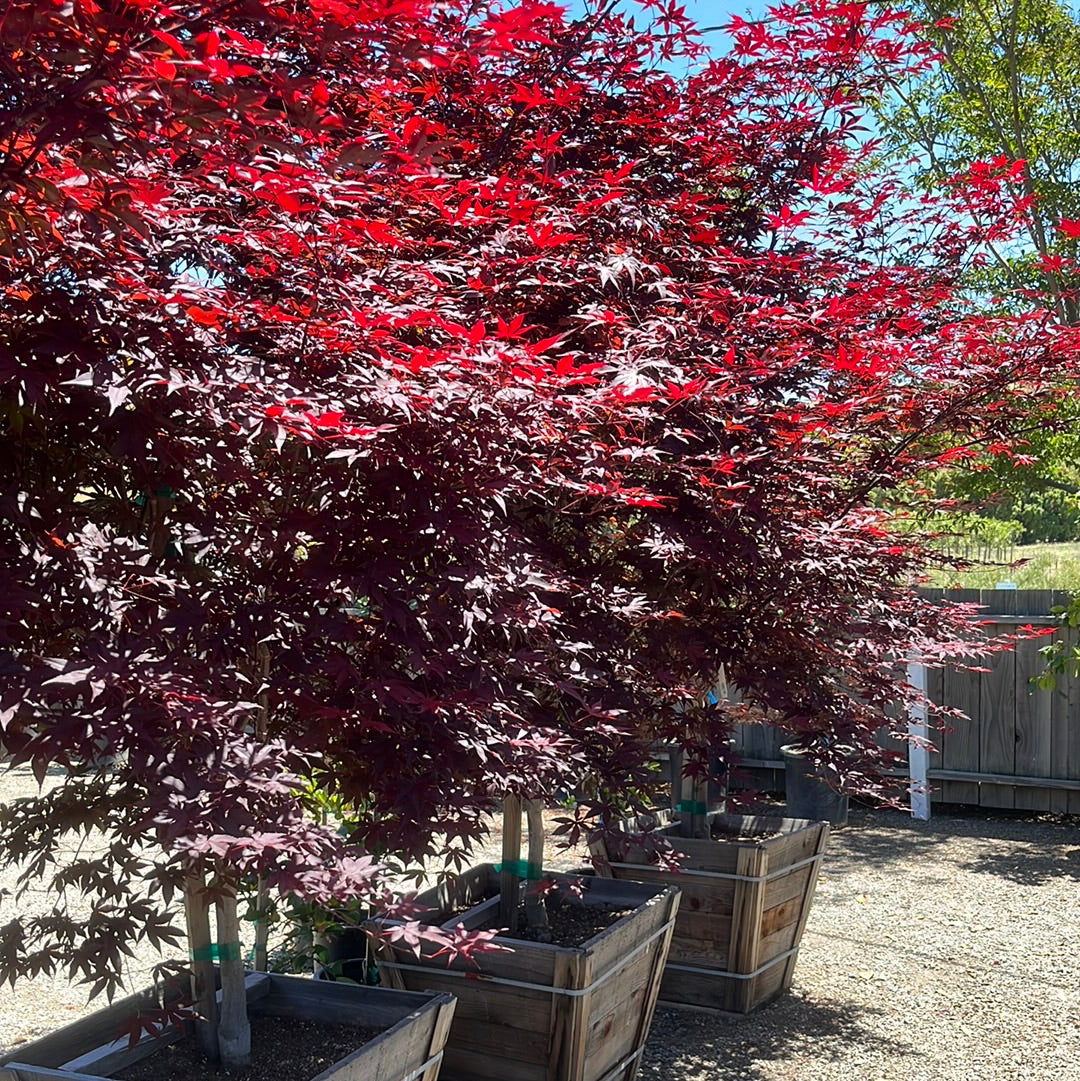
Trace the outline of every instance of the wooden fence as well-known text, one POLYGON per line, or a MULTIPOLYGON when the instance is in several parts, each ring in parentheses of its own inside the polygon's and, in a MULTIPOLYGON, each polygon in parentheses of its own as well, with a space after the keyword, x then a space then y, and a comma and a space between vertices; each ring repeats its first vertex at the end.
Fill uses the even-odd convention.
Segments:
MULTIPOLYGON (((945 732, 930 732, 938 748, 929 759, 933 800, 949 803, 1080 814, 1080 680, 1067 675, 1058 677, 1054 690, 1037 689, 1032 681, 1044 667, 1038 650, 1051 640, 1047 637, 1017 642, 1013 651, 995 654, 980 663, 989 670, 980 674, 951 668, 927 671, 928 694, 934 702, 963 711, 971 720, 952 722, 945 732)), ((1026 623, 1036 627, 1057 625, 1050 608, 1068 603, 1066 592, 1046 590, 926 590, 928 597, 978 603, 985 608, 988 635, 1011 634, 1026 623)), ((779 748, 785 737, 779 731, 762 726, 741 726, 736 734, 736 749, 762 789, 783 790, 783 776, 779 748)), ((1068 648, 1078 643, 1077 630, 1060 630, 1068 648)), ((885 745, 894 746, 883 733, 885 745)))

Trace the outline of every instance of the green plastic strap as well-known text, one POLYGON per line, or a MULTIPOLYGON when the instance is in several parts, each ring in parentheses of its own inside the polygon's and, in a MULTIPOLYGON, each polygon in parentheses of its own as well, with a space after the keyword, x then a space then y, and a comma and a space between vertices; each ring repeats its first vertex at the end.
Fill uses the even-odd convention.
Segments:
POLYGON ((189 951, 190 959, 194 961, 209 961, 218 960, 227 962, 241 960, 241 944, 237 942, 219 944, 214 943, 209 946, 189 951))
POLYGON ((542 876, 542 869, 541 865, 522 860, 496 864, 493 869, 498 873, 507 873, 526 880, 540 880, 542 876))
POLYGON ((708 813, 708 804, 704 802, 699 802, 688 800, 682 800, 676 806, 676 810, 680 812, 692 814, 704 814, 708 813))
MULTIPOLYGON (((156 498, 163 498, 170 499, 174 498, 174 492, 169 486, 163 486, 157 488, 152 491, 152 496, 156 498)), ((141 492, 135 495, 135 502, 137 506, 144 506, 146 502, 146 496, 145 492, 141 492)))

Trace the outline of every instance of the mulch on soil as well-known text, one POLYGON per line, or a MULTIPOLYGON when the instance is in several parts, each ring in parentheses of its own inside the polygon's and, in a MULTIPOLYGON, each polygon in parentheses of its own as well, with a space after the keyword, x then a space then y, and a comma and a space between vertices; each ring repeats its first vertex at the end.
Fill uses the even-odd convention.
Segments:
MULTIPOLYGON (((563 903, 546 904, 549 926, 546 930, 528 926, 525 906, 521 905, 518 930, 512 932, 504 930, 499 937, 522 941, 544 942, 566 947, 577 947, 599 934, 633 911, 633 908, 597 904, 563 903)), ((491 926, 498 926, 497 920, 491 926)))
POLYGON ((208 1062, 192 1035, 115 1074, 124 1081, 203 1081, 226 1078, 230 1081, 309 1081, 380 1034, 381 1030, 337 1024, 325 1024, 292 1018, 285 1020, 271 1016, 251 1018, 251 1065, 247 1070, 229 1074, 216 1063, 208 1062))

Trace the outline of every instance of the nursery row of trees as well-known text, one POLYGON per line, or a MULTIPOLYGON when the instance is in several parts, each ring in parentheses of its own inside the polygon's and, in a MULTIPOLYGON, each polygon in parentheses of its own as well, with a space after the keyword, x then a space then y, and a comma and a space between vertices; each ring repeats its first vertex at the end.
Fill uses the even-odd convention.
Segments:
POLYGON ((112 990, 132 939, 175 940, 171 901, 183 894, 196 927, 213 904, 231 927, 239 889, 256 882, 318 902, 381 896, 379 857, 461 863, 502 793, 538 796, 591 779, 596 798, 579 806, 570 832, 650 783, 649 745, 678 742, 702 771, 734 715, 706 695, 722 668, 742 692, 742 713, 781 723, 840 766, 853 792, 881 791, 876 731, 886 710, 915 701, 899 663, 971 656, 980 646, 972 612, 923 601, 910 586, 940 553, 913 523, 937 511, 934 476, 973 456, 1010 460, 1015 433, 1065 396, 1078 336, 1058 315, 1066 294, 996 307, 970 301, 971 262, 1024 226, 1030 205, 1011 161, 972 161, 933 200, 911 201, 863 136, 863 114, 895 82, 933 70, 936 51, 906 18, 876 5, 812 2, 732 25, 729 51, 712 58, 675 2, 591 0, 577 18, 552 3, 400 0, 9 0, 0 21, 0 597, 0 750, 62 780, 37 799, 0 809, 0 858, 28 860, 26 876, 90 898, 88 911, 7 918, 0 930, 0 976, 9 979, 64 968, 112 990), (350 805, 357 831, 345 839, 315 820, 305 800, 311 782, 350 805), (67 834, 95 828, 116 839, 102 854, 53 864, 67 834))

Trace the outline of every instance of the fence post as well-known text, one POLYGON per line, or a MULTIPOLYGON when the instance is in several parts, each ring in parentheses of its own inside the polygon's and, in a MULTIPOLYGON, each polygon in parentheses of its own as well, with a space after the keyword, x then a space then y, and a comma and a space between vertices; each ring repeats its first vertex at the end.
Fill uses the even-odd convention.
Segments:
MULTIPOLYGON (((908 733, 913 739, 908 745, 911 815, 918 820, 927 822, 930 818, 930 802, 928 784, 929 753, 925 743, 928 738, 928 711, 925 700, 912 708, 909 714, 908 733)), ((908 666, 908 681, 924 699, 927 688, 926 669, 924 665, 911 662, 908 666)))

